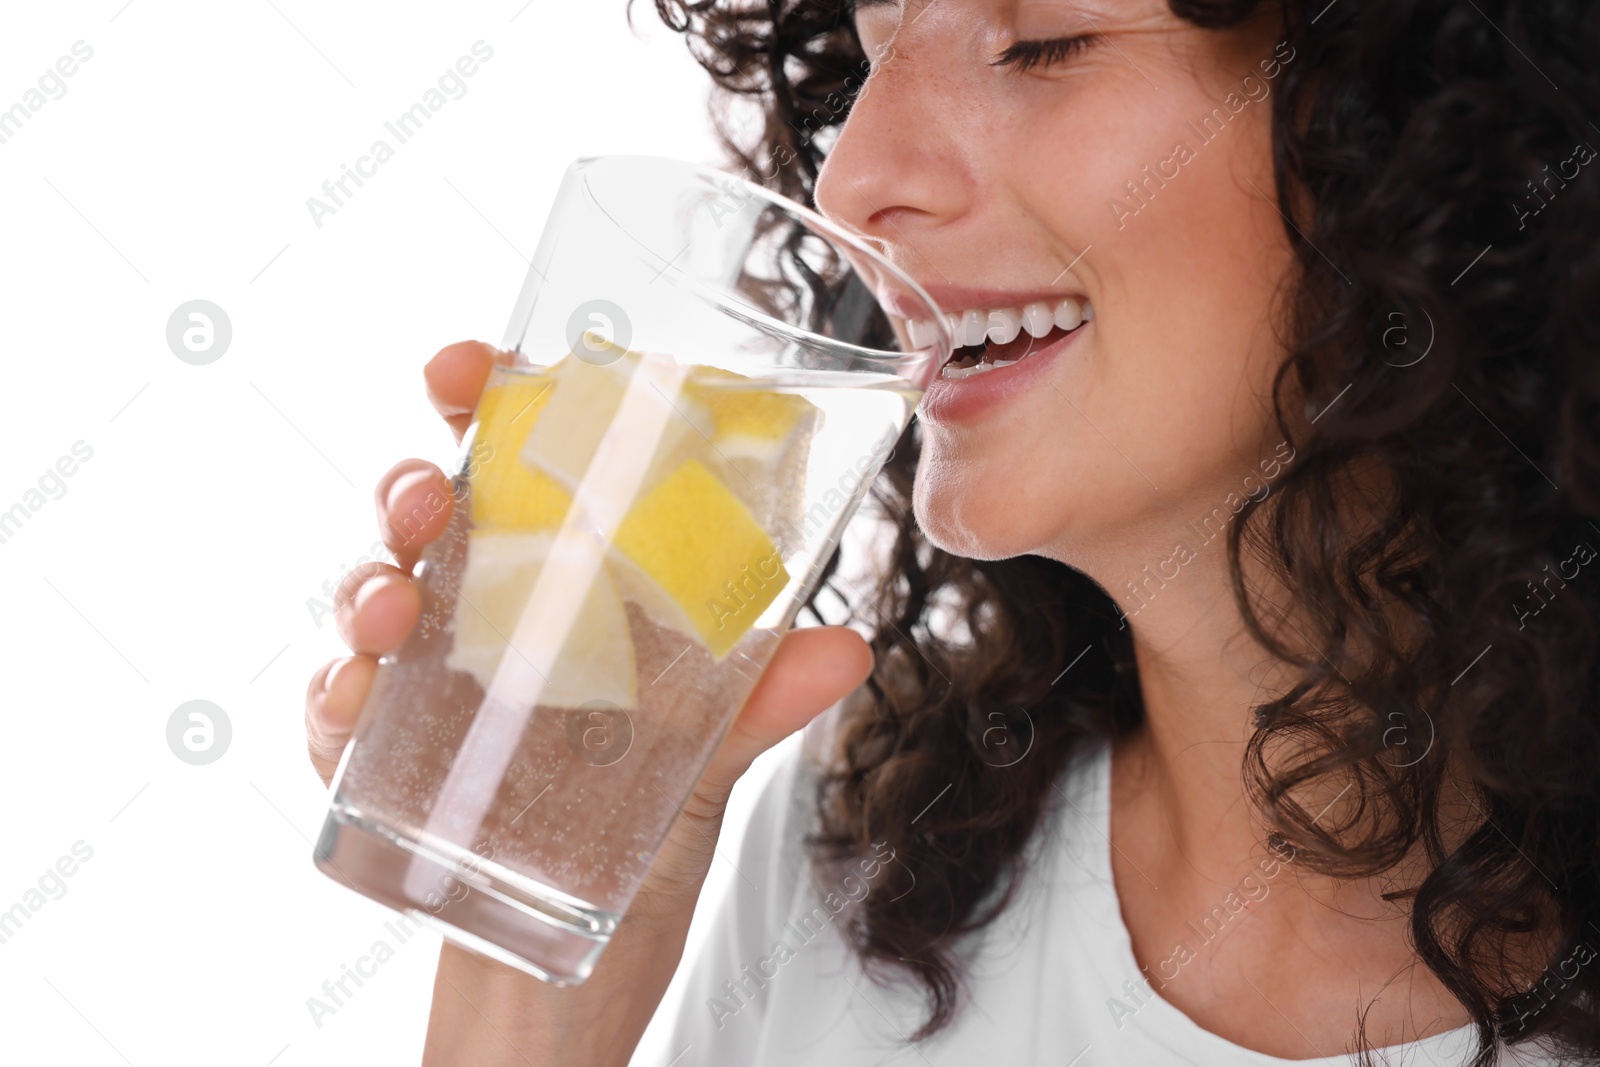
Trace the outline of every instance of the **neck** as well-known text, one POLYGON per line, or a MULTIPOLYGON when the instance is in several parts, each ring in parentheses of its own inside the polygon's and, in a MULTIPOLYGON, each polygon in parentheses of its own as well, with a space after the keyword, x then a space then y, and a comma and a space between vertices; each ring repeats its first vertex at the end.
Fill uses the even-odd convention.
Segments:
MULTIPOLYGON (((1202 546, 1161 586, 1142 585, 1143 597, 1122 603, 1132 635, 1145 711, 1144 726, 1125 748, 1123 788, 1137 787, 1165 818, 1157 820, 1174 855, 1202 876, 1225 880, 1260 856, 1265 832, 1244 796, 1241 773, 1246 745, 1253 731, 1254 707, 1279 693, 1282 668, 1247 632, 1228 585, 1225 544, 1220 537, 1202 546)), ((1171 565, 1153 573, 1172 575, 1171 565)))
MULTIPOLYGON (((1206 944, 1178 973, 1195 977, 1162 983, 1160 993, 1197 1019, 1256 1047, 1302 1051, 1309 1020, 1322 1020, 1317 1040, 1326 1046, 1345 1032, 1329 1012, 1344 1009, 1350 990, 1370 981, 1377 994, 1364 1007, 1375 1045, 1391 1044, 1466 1023, 1465 1012, 1433 974, 1417 966, 1406 932, 1403 920, 1404 906, 1384 899, 1385 890, 1415 882, 1424 872, 1419 854, 1382 877, 1344 880, 1320 875, 1267 845, 1269 831, 1244 790, 1244 761, 1258 706, 1285 693, 1298 675, 1251 636, 1234 601, 1224 538, 1183 537, 1187 552, 1148 554, 1148 545, 1172 542, 1165 536, 1140 537, 1129 535, 1145 556, 1073 562, 1114 596, 1131 631, 1145 711, 1143 725, 1112 751, 1111 834, 1116 887, 1136 957, 1164 978, 1174 944, 1206 944), (1228 1006, 1264 997, 1249 980, 1295 988, 1299 1023, 1267 1041, 1228 1006), (1295 960, 1268 977, 1273 961, 1295 960)), ((1248 561, 1244 578, 1266 626, 1277 626, 1276 609, 1291 608, 1288 594, 1248 561)), ((1341 823, 1337 783, 1320 781, 1296 797, 1323 826, 1341 823)))

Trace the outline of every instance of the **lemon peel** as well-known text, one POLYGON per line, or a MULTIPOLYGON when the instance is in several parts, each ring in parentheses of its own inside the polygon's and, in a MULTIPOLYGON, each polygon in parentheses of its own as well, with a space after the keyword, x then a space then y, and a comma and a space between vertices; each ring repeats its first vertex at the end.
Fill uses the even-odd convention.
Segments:
POLYGON ((667 596, 718 661, 725 657, 790 580, 776 547, 742 502, 702 463, 689 459, 633 506, 618 531, 613 545, 667 596))
POLYGON ((699 400, 709 411, 715 422, 715 440, 781 441, 789 437, 803 417, 816 410, 814 405, 798 395, 780 393, 769 388, 744 389, 727 387, 755 380, 723 368, 704 366, 697 368, 685 386, 685 392, 699 400))
MULTIPOLYGON (((569 354, 544 373, 557 400, 530 430, 518 451, 524 464, 542 471, 573 492, 590 466, 600 442, 614 420, 632 378, 647 355, 630 350, 603 364, 569 354)), ((680 395, 670 403, 672 407, 644 485, 652 486, 681 461, 704 448, 715 426, 704 406, 693 395, 680 395)), ((670 402, 664 397, 656 397, 663 406, 670 402)))
POLYGON ((776 537, 782 551, 789 554, 802 548, 805 537, 796 525, 804 506, 805 475, 812 441, 822 424, 823 412, 803 396, 767 388, 743 388, 743 383, 757 384, 756 380, 720 367, 698 367, 685 386, 685 392, 695 397, 711 414, 716 424, 710 442, 729 487, 748 505, 757 522, 776 537))
POLYGON ((550 529, 559 525, 572 501, 569 491, 547 475, 520 462, 518 456, 528 435, 551 400, 552 384, 545 380, 510 381, 487 388, 479 400, 474 455, 484 452, 470 476, 472 518, 476 528, 550 529))

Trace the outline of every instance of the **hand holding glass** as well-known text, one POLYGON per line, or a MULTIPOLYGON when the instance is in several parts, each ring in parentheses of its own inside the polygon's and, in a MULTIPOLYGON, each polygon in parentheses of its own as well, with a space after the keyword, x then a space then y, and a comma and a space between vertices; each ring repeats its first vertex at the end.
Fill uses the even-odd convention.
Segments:
POLYGON ((504 339, 517 361, 492 373, 463 446, 450 529, 421 556, 422 618, 404 646, 382 662, 333 786, 332 805, 314 856, 323 871, 379 901, 430 921, 454 942, 552 982, 581 982, 591 971, 691 789, 815 584, 842 532, 951 347, 943 316, 923 290, 867 244, 800 206, 719 171, 657 158, 603 157, 577 161, 563 181, 504 339))

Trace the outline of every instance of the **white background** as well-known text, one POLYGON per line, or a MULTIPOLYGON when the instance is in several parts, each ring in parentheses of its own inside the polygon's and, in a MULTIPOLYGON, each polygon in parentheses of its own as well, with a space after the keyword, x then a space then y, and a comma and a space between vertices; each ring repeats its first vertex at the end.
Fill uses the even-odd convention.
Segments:
MULTIPOLYGON (((309 3, 304 0, 105 0, 93 3, 9 5, 0 39, 0 110, 12 106, 79 40, 94 53, 0 150, 0 196, 6 206, 0 276, 5 380, 0 512, 18 503, 79 440, 94 452, 0 549, 6 690, 0 912, 17 903, 80 840, 93 854, 0 950, 0 1061, 81 1065, 409 1064, 420 1059, 438 938, 419 934, 319 1028, 306 1001, 371 946, 393 914, 326 879, 310 863, 327 796, 306 759, 301 717, 308 676, 342 649, 332 623, 308 608, 376 539, 371 486, 394 461, 417 454, 448 466, 456 448, 426 401, 419 371, 433 351, 460 338, 499 341, 562 169, 578 155, 625 151, 716 161, 705 108, 708 80, 644 0, 635 5, 636 34, 625 23, 624 2, 309 3), (318 228, 305 203, 381 135, 478 40, 494 55, 397 155, 318 228), (167 749, 168 716, 190 699, 215 701, 232 721, 232 743, 217 763, 190 767, 167 749), (221 305, 233 325, 229 350, 205 367, 180 362, 165 341, 168 316, 193 298, 221 305)), ((655 1030, 634 1062, 653 1067, 672 1058, 655 1030)), ((719 859, 699 920, 733 877, 719 859)))

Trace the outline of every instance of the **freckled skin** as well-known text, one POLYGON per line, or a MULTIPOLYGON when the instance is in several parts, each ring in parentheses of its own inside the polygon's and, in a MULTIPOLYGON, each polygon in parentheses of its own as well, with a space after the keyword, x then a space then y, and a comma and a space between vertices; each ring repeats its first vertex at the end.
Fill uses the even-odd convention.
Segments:
MULTIPOLYGON (((1253 706, 1294 680, 1245 635, 1228 583, 1225 551, 1193 526, 1248 495, 1264 495, 1288 458, 1271 413, 1271 381, 1284 356, 1277 312, 1294 281, 1284 219, 1276 207, 1270 125, 1273 96, 1293 56, 1271 12, 1231 31, 1205 31, 1175 17, 1162 0, 910 0, 859 7, 856 27, 874 67, 821 171, 816 200, 823 212, 877 240, 906 271, 925 284, 1087 296, 1095 317, 1013 395, 964 415, 928 405, 914 499, 916 519, 935 545, 973 559, 1038 554, 1061 560, 1100 582, 1128 616, 1144 705, 1144 723, 1112 749, 1111 832, 1116 890, 1137 961, 1157 974, 1204 916, 1262 859, 1262 831, 1241 788, 1241 761, 1253 706), (990 64, 1014 42, 1090 34, 1098 41, 1055 62, 1026 72, 990 64), (1160 576, 1146 605, 1130 589, 1147 570, 1160 576)), ((1379 1048, 1464 1025, 1468 1015, 1408 948, 1404 906, 1382 899, 1383 880, 1334 881, 1294 868, 1159 992, 1203 1028, 1250 1049, 1294 1060, 1354 1046, 1357 1005, 1366 1010, 1367 1040, 1379 1048)))
POLYGON ((1217 35, 1180 21, 1156 0, 1090 4, 941 2, 900 14, 895 6, 866 7, 856 19, 869 55, 883 52, 822 172, 817 198, 824 212, 888 242, 898 263, 920 280, 1013 289, 1053 288, 1087 295, 1097 316, 1042 386, 975 420, 926 427, 916 495, 917 519, 941 548, 987 559, 1036 552, 1055 556, 1106 580, 1170 553, 1173 532, 1248 475, 1273 444, 1264 398, 1281 351, 1268 324, 1274 293, 1290 262, 1281 218, 1270 201, 1269 98, 1247 103, 1209 144, 1190 130, 1250 74, 1258 95, 1272 87, 1257 65, 1274 57, 1274 25, 1217 35), (1012 39, 1072 35, 1097 29, 1105 38, 1053 67, 1022 73, 987 65, 1012 39), (1182 141, 1193 153, 1170 180, 1155 171, 1182 141), (1124 186, 1130 180, 1145 190, 1142 208, 1124 186))

